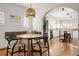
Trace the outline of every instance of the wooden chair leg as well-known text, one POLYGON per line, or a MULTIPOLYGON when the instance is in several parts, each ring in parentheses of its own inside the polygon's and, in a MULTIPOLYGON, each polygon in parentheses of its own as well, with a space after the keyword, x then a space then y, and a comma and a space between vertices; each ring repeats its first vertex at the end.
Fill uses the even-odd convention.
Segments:
POLYGON ((8 54, 9 46, 7 46, 6 56, 8 56, 8 54))
POLYGON ((47 43, 48 47, 47 46, 48 50, 48 56, 50 56, 50 53, 49 49, 50 51, 49 47, 49 43, 47 39, 47 43))
POLYGON ((42 56, 42 53, 40 49, 40 56, 42 56))
POLYGON ((48 56, 50 56, 49 45, 48 46, 48 56))
POLYGON ((24 43, 24 56, 26 56, 26 50, 25 52, 26 48, 25 50, 26 46, 24 43))
POLYGON ((40 53, 40 56, 42 56, 42 50, 39 42, 38 41, 37 39, 37 44, 38 44, 40 51, 39 49, 40 53))
POLYGON ((13 56, 14 48, 12 48, 11 56, 13 56))
POLYGON ((31 54, 33 57, 33 43, 31 38, 31 48, 32 52, 31 50, 31 54))
POLYGON ((18 41, 18 39, 13 46, 12 49, 11 57, 12 55, 13 57, 14 51, 14 49, 18 41))

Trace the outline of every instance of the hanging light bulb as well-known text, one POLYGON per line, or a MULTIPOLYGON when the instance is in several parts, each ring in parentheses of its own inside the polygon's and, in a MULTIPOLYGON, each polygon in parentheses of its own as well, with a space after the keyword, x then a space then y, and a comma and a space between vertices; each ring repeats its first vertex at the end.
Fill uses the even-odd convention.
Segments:
POLYGON ((64 8, 62 8, 62 11, 64 11, 64 8))

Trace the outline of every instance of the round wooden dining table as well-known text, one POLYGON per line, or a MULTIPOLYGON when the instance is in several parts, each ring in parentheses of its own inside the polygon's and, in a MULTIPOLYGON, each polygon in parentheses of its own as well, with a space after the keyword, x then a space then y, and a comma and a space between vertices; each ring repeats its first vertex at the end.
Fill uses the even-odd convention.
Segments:
MULTIPOLYGON (((42 55, 40 49, 41 51, 41 47, 39 42, 37 41, 41 39, 48 38, 40 34, 19 34, 21 35, 16 35, 17 40, 28 40, 28 50, 23 51, 26 53, 27 51, 30 56, 30 54, 33 55, 33 52, 39 52, 40 54, 41 55, 42 55), (33 47, 33 40, 36 40, 40 50, 34 50, 33 47)), ((24 53, 24 55, 25 55, 25 54, 24 53)))

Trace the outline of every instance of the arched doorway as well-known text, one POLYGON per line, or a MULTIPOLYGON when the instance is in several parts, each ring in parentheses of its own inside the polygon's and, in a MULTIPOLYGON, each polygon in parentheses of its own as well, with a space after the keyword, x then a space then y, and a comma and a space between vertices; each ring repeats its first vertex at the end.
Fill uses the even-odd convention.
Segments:
MULTIPOLYGON (((72 8, 64 7, 59 7, 52 9, 47 13, 45 17, 46 17, 46 19, 48 22, 48 32, 51 33, 50 31, 54 30, 53 31, 54 37, 59 36, 58 32, 59 34, 59 30, 65 30, 63 31, 67 30, 70 31, 68 30, 72 30, 69 32, 73 32, 72 36, 74 37, 72 38, 78 38, 78 31, 75 31, 75 29, 78 29, 78 13, 74 10, 72 8), (73 24, 74 24, 74 25, 73 26, 73 24)), ((50 37, 50 34, 49 35, 50 37)))
MULTIPOLYGON (((55 37, 59 37, 60 40, 60 35, 62 35, 64 31, 66 31, 70 33, 72 38, 77 38, 78 39, 78 32, 79 32, 78 30, 78 13, 76 11, 71 8, 68 8, 68 7, 59 7, 52 9, 46 13, 43 20, 45 22, 43 27, 43 32, 44 34, 48 34, 49 38, 51 38, 52 35, 54 39, 55 37)), ((60 47, 60 45, 56 45, 60 43, 57 43, 57 41, 56 42, 53 42, 54 45, 52 46, 52 43, 50 48, 50 52, 52 52, 53 51, 53 53, 51 53, 51 55, 54 55, 54 51, 56 53, 56 50, 60 52, 60 50, 63 49, 60 47), (59 50, 59 47, 60 47, 60 50, 59 50), (52 47, 54 47, 53 49, 52 47)), ((78 46, 74 45, 72 43, 69 43, 71 47, 73 47, 73 48, 77 48, 78 46)), ((68 49, 68 52, 71 53, 70 50, 68 49)), ((63 47, 65 47, 65 45, 63 44, 63 47)), ((68 45, 68 44, 65 44, 68 45)), ((58 40, 59 41, 59 40, 58 40)), ((61 42, 60 42, 61 43, 61 42)), ((67 50, 67 49, 66 49, 67 50)))

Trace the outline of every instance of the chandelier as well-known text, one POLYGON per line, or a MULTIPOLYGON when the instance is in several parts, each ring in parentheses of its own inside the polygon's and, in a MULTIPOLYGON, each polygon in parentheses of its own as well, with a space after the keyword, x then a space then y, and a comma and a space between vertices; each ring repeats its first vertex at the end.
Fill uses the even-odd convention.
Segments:
POLYGON ((33 19, 35 16, 35 10, 33 9, 31 3, 30 5, 30 9, 29 7, 26 11, 26 17, 30 18, 28 19, 33 19))

